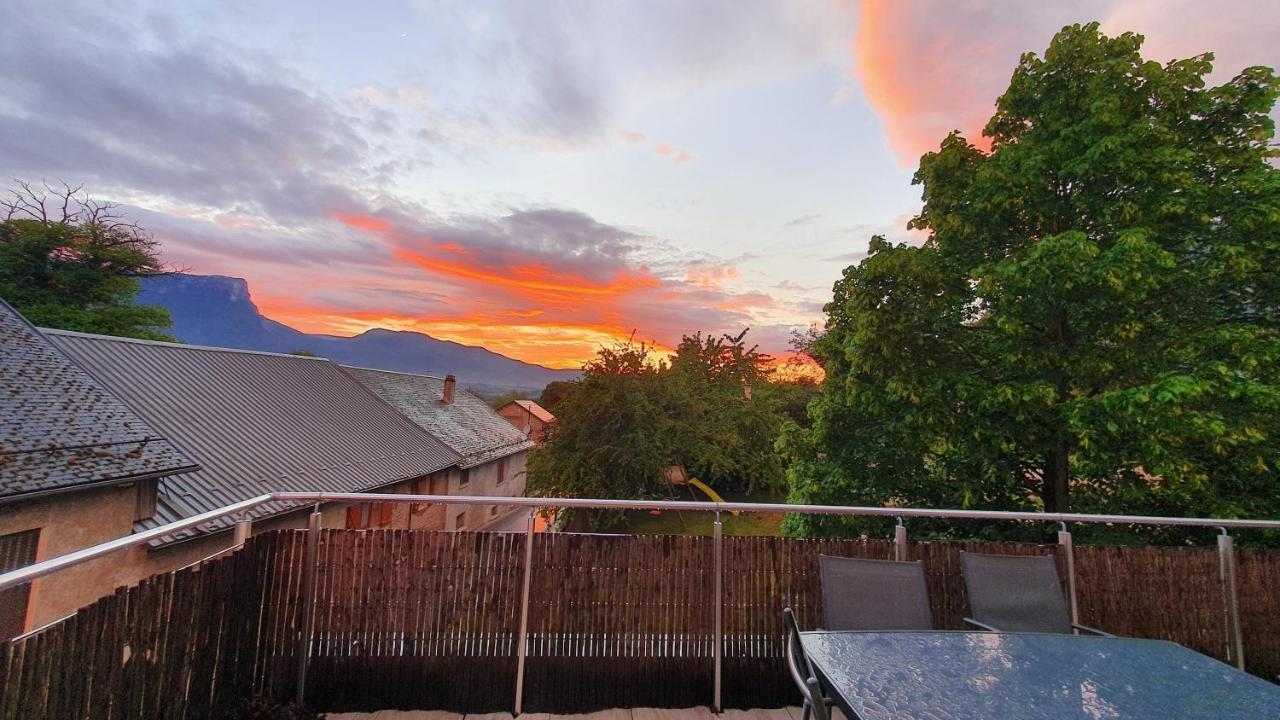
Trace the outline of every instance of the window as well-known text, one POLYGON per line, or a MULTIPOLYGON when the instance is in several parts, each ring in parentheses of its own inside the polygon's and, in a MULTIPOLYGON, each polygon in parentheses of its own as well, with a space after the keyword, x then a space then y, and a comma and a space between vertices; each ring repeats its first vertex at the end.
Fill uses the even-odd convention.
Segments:
POLYGON ((497 461, 497 483, 502 484, 507 478, 507 462, 506 457, 497 461))
POLYGON ((360 503, 347 507, 346 529, 371 529, 375 524, 379 527, 387 527, 391 524, 393 517, 393 503, 360 503))
POLYGON ((464 487, 468 485, 470 481, 470 469, 461 470, 461 474, 459 484, 460 487, 464 487))
POLYGON ((347 507, 346 514, 346 529, 362 529, 367 527, 368 517, 368 508, 367 504, 354 504, 347 507))
POLYGON ((455 530, 462 530, 466 528, 466 510, 458 513, 455 519, 455 530))
POLYGON ((137 521, 153 517, 156 511, 158 478, 138 481, 135 485, 136 491, 136 502, 134 520, 137 521))
MULTIPOLYGON (((20 634, 24 631, 31 587, 29 583, 0 592, 0 640, 5 640, 20 634)), ((40 528, 0 536, 0 573, 33 564, 36 559, 40 528)))

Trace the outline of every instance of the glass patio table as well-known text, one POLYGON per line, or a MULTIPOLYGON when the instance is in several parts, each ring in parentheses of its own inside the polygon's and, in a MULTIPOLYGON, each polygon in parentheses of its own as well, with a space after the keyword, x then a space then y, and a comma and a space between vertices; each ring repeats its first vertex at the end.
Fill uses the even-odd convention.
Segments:
POLYGON ((1280 687, 1172 642, 1139 639, 1026 633, 954 632, 948 631, 842 632, 801 632, 802 645, 825 691, 851 720, 1070 720, 1184 719, 1245 720, 1280 719, 1280 687))

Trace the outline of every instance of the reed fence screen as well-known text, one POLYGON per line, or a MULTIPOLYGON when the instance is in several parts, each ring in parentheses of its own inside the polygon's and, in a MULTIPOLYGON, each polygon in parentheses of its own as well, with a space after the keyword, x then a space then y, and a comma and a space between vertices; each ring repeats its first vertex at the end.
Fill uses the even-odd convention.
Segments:
MULTIPOLYGON (((314 619, 309 641, 303 641, 305 530, 282 530, 255 536, 241 550, 192 568, 156 577, 102 599, 61 624, 3 646, 0 718, 215 718, 254 693, 287 700, 296 692, 300 651, 307 646, 306 697, 315 710, 436 709, 475 713, 510 710, 514 707, 525 537, 517 533, 321 530, 314 569, 314 619)), ((524 711, 580 712, 613 707, 682 707, 711 704, 713 693, 715 549, 708 537, 537 534, 532 548, 524 711)), ((803 627, 818 627, 822 613, 817 555, 892 558, 893 541, 724 537, 722 699, 725 707, 775 707, 798 702, 782 662, 782 607, 791 605, 803 627)), ((1119 634, 1172 640, 1223 660, 1227 657, 1228 629, 1216 548, 1075 547, 1075 562, 1081 623, 1119 634)), ((1237 551, 1239 600, 1248 670, 1274 681, 1280 680, 1280 551, 1237 551)), ((1057 545, 911 542, 907 556, 924 562, 937 628, 960 629, 967 610, 958 551, 1053 555, 1057 545)))

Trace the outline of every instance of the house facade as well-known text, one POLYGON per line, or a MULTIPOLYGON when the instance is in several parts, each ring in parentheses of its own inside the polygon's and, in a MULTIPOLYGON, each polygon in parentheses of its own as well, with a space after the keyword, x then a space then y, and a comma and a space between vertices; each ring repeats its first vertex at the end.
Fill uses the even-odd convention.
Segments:
MULTIPOLYGON (((0 572, 18 568, 133 533, 134 523, 154 514, 158 484, 164 479, 199 469, 198 464, 81 368, 7 304, 0 300, 0 572)), ((0 639, 6 639, 61 617, 133 577, 121 569, 120 557, 91 561, 65 572, 41 578, 28 585, 0 592, 0 639)))
MULTIPOLYGON (((43 329, 42 336, 66 358, 135 413, 149 427, 200 463, 198 468, 159 479, 154 492, 154 511, 142 517, 123 510, 121 497, 92 507, 60 501, 55 510, 83 527, 104 526, 87 545, 192 516, 273 491, 386 492, 410 493, 433 481, 444 483, 457 469, 459 455, 372 393, 335 364, 324 359, 127 339, 43 329)), ((61 603, 38 602, 36 624, 61 616, 119 586, 201 560, 232 546, 235 520, 251 519, 254 532, 305 525, 310 506, 271 502, 239 517, 220 520, 105 558, 100 569, 83 573, 80 594, 61 603)), ((321 507, 323 525, 346 528, 353 515, 363 527, 412 527, 413 510, 404 504, 328 503, 321 507)), ((65 528, 49 535, 64 538, 64 548, 75 534, 65 528)))
MULTIPOLYGON (((535 444, 496 412, 481 398, 466 390, 460 390, 453 375, 442 378, 426 375, 349 367, 344 369, 365 386, 403 414, 459 454, 458 471, 442 479, 440 485, 432 485, 431 494, 498 496, 523 496, 525 489, 526 454, 535 444)), ((501 521, 512 509, 494 505, 458 506, 436 506, 415 509, 422 514, 422 528, 447 530, 480 529, 501 521)))
POLYGON ((498 413, 538 445, 544 444, 550 427, 555 420, 555 416, 532 400, 515 400, 498 409, 498 413))

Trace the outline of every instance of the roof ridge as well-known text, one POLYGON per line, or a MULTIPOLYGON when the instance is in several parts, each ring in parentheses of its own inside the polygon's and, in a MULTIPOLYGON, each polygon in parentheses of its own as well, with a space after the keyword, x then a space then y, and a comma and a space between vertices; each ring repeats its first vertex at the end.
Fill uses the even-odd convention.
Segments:
POLYGON ((424 373, 418 373, 406 371, 400 371, 351 365, 345 365, 338 363, 340 367, 353 370, 361 370, 375 372, 379 372, 417 377, 423 377, 443 381, 447 379, 437 376, 424 373))
POLYGON ((296 355, 298 354, 202 345, 125 337, 65 330, 53 328, 36 327, 42 334, 105 340, 132 344, 156 346, 210 352, 235 353, 288 358, 294 358, 310 361, 333 362, 327 358, 318 356, 296 355))

